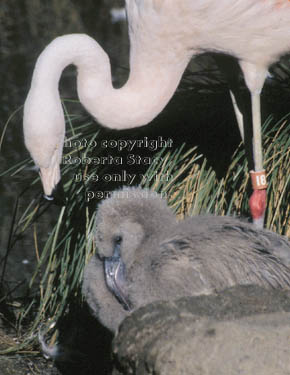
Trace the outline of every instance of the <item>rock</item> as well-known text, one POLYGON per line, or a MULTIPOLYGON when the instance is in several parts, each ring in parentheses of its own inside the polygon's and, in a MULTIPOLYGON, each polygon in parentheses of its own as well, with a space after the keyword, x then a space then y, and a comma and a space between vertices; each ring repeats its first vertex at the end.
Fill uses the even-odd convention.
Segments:
POLYGON ((159 302, 151 304, 139 309, 123 321, 113 342, 113 350, 115 370, 114 374, 196 375, 233 375, 237 374, 254 375, 290 375, 290 291, 266 290, 256 286, 237 286, 215 295, 192 297, 185 297, 172 302, 159 302))

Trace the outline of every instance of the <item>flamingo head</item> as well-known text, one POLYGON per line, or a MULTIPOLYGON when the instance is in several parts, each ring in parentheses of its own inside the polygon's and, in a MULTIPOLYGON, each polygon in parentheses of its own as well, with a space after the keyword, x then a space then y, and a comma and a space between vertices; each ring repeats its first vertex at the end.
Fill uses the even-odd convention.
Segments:
POLYGON ((47 198, 51 197, 54 190, 60 180, 60 165, 62 158, 62 154, 65 130, 65 122, 61 103, 58 94, 38 89, 36 90, 32 87, 25 102, 23 124, 25 144, 39 170, 45 196, 47 198))

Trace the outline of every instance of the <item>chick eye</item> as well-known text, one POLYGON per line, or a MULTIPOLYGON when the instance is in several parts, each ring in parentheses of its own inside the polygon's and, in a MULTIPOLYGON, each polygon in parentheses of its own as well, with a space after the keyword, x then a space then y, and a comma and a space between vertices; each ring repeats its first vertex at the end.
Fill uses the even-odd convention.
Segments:
POLYGON ((115 245, 120 245, 122 241, 122 236, 118 235, 116 236, 115 236, 113 240, 115 245))

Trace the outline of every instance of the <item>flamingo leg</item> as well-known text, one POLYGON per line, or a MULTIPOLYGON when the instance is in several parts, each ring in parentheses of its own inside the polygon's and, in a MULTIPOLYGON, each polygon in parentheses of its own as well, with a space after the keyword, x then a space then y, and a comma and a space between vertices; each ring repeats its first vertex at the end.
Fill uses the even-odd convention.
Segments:
POLYGON ((232 90, 229 90, 230 95, 232 102, 236 118, 240 133, 243 143, 245 143, 244 130, 244 120, 242 112, 240 110, 238 105, 234 94, 232 90))
POLYGON ((263 169, 263 156, 262 145, 261 122, 261 115, 260 94, 258 93, 254 93, 252 94, 251 95, 252 111, 253 127, 253 141, 254 167, 255 171, 259 171, 263 169))
POLYGON ((267 70, 263 67, 254 65, 245 61, 237 61, 226 55, 215 54, 213 57, 217 65, 226 77, 229 87, 230 94, 241 137, 243 141, 251 177, 253 191, 249 202, 250 210, 254 225, 259 228, 262 228, 264 224, 264 217, 266 206, 266 188, 267 188, 265 172, 263 166, 262 138, 261 131, 261 117, 260 94, 264 84, 265 79, 267 75, 267 70), (246 84, 251 94, 251 112, 248 104, 248 97, 241 93, 238 77, 240 72, 240 68, 242 69, 246 84), (252 111, 252 117, 250 114, 252 111))
POLYGON ((263 154, 262 145, 261 120, 260 93, 251 93, 252 114, 253 134, 253 145, 254 167, 254 171, 250 171, 253 189, 253 192, 251 196, 249 201, 250 209, 253 220, 253 224, 259 228, 263 228, 264 224, 264 218, 266 207, 267 196, 266 191, 267 186, 265 170, 263 168, 263 154))
MULTIPOLYGON (((266 202, 267 198, 266 193, 266 176, 263 167, 263 152, 262 145, 261 122, 260 93, 251 93, 252 117, 252 156, 254 168, 250 173, 252 182, 253 192, 249 200, 250 210, 254 225, 259 228, 263 228, 264 224, 264 218, 266 207, 266 202)), ((242 140, 246 146, 249 138, 245 132, 245 123, 243 114, 240 110, 234 94, 230 89, 230 93, 236 117, 242 140)), ((250 164, 250 159, 248 156, 249 166, 250 164)))
POLYGON ((225 77, 228 84, 229 90, 230 95, 234 110, 240 134, 245 147, 246 156, 248 161, 249 169, 254 169, 252 142, 252 123, 250 103, 250 96, 244 91, 240 90, 239 76, 241 72, 241 69, 238 61, 230 56, 221 54, 213 54, 213 58, 218 67, 225 77))

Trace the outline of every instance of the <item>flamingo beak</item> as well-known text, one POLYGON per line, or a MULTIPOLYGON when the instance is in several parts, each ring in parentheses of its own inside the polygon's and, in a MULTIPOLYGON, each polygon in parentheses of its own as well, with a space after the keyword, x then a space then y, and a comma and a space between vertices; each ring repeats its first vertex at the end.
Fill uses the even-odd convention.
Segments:
POLYGON ((116 250, 113 256, 105 258, 104 263, 104 270, 106 283, 109 289, 113 294, 118 301, 126 311, 132 311, 132 305, 127 294, 124 292, 125 286, 125 266, 121 258, 120 254, 116 254, 116 250))
POLYGON ((54 165, 53 167, 49 166, 51 167, 45 168, 41 167, 39 172, 44 192, 44 197, 48 200, 53 200, 53 192, 55 189, 57 185, 60 180, 60 170, 59 165, 54 165))

